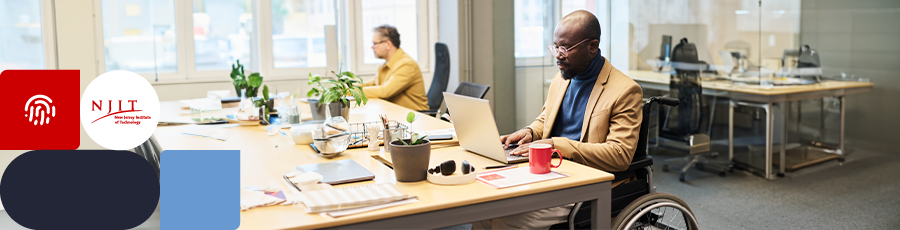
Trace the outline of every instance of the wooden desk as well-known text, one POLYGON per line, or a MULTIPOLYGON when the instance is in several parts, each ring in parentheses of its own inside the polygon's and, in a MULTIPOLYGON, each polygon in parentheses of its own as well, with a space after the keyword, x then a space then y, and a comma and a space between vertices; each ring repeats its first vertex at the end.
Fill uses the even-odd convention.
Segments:
MULTIPOLYGON (((307 214, 304 209, 287 206, 277 206, 256 208, 241 212, 241 229, 302 229, 339 227, 343 228, 420 229, 435 228, 467 223, 588 200, 596 207, 593 213, 595 226, 610 226, 610 181, 614 178, 611 174, 569 161, 556 170, 570 176, 565 178, 504 189, 494 189, 478 182, 459 186, 440 186, 424 181, 412 183, 397 183, 392 170, 370 156, 374 154, 387 154, 383 152, 368 152, 365 148, 347 150, 343 156, 332 159, 317 157, 308 146, 294 145, 289 136, 278 134, 268 137, 263 126, 205 125, 159 127, 154 134, 163 149, 195 149, 241 150, 241 186, 266 186, 273 180, 285 189, 280 181, 283 174, 301 164, 316 163, 348 159, 352 159, 376 174, 374 181, 355 183, 350 185, 381 182, 396 183, 400 189, 409 194, 418 196, 419 202, 338 218, 333 218, 317 214, 307 214), (226 141, 179 134, 183 132, 203 134, 214 133, 228 137, 226 141)), ((392 119, 403 119, 410 110, 381 100, 371 100, 365 107, 352 109, 350 113, 350 122, 375 121, 378 114, 387 114, 392 119)), ((458 147, 432 149, 431 166, 448 159, 467 160, 483 171, 481 167, 500 163, 466 151, 458 147)), ((420 131, 452 128, 452 124, 424 115, 411 125, 411 129, 420 131)))
MULTIPOLYGON (((713 81, 702 81, 703 95, 731 98, 729 109, 729 160, 734 158, 733 110, 736 105, 762 108, 767 112, 766 122, 765 167, 764 172, 752 171, 759 174, 768 179, 773 179, 777 176, 783 176, 787 168, 795 169, 827 160, 836 159, 843 161, 844 155, 845 103, 844 96, 872 91, 874 84, 869 82, 829 81, 808 85, 770 86, 737 84, 727 80, 717 80, 713 81), (773 175, 773 126, 774 120, 773 105, 778 105, 781 111, 785 111, 792 102, 810 99, 821 99, 827 97, 837 97, 840 101, 840 139, 837 145, 830 148, 821 148, 820 144, 806 146, 804 150, 816 153, 813 158, 800 159, 787 166, 786 131, 787 113, 782 112, 781 138, 779 172, 773 175)), ((669 91, 670 74, 650 71, 631 70, 633 71, 623 71, 644 88, 658 90, 669 91)))

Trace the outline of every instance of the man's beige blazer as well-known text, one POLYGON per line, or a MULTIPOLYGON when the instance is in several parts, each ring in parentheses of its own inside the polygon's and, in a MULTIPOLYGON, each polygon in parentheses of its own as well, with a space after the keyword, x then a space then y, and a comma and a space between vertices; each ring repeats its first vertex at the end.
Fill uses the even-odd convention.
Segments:
MULTIPOLYGON (((626 170, 630 164, 637 145, 642 115, 641 109, 642 103, 642 91, 639 85, 629 77, 612 66, 608 60, 603 60, 605 62, 591 93, 584 114, 584 120, 580 140, 576 141, 561 137, 552 137, 554 148, 558 149, 564 157, 576 162, 609 172, 617 172, 626 170)), ((558 72, 553 78, 546 101, 541 113, 529 127, 532 131, 534 140, 545 139, 549 138, 559 108, 569 84, 569 80, 564 80, 558 72)))

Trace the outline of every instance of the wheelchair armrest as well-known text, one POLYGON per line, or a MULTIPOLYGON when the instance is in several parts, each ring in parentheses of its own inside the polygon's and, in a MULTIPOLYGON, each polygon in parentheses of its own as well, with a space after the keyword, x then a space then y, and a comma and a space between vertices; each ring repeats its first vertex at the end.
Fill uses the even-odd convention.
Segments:
POLYGON ((626 179, 635 176, 635 170, 642 169, 653 164, 652 157, 648 156, 646 158, 638 160, 634 160, 629 166, 627 170, 620 172, 612 172, 615 178, 614 181, 618 181, 626 179))

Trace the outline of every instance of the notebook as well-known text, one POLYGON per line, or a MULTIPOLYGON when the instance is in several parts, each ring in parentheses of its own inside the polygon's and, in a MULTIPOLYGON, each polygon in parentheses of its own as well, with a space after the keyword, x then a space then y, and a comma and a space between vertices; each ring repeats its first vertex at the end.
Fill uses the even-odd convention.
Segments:
POLYGON ((300 193, 300 197, 307 208, 307 212, 314 213, 349 209, 387 203, 401 200, 410 199, 416 197, 407 195, 399 190, 392 184, 371 184, 365 185, 339 188, 328 190, 323 190, 305 191, 300 193))
POLYGON ((310 172, 316 172, 322 175, 323 179, 319 182, 334 185, 367 180, 374 179, 375 175, 351 159, 322 163, 307 164, 298 166, 294 171, 301 173, 310 172))

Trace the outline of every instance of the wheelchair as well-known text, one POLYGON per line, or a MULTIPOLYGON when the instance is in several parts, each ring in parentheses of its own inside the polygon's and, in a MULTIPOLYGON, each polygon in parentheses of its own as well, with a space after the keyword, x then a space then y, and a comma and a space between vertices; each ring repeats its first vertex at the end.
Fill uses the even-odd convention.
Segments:
MULTIPOLYGON (((639 137, 638 146, 628 170, 621 172, 613 172, 616 181, 624 180, 633 177, 637 177, 635 181, 619 185, 611 190, 611 218, 615 218, 611 229, 698 229, 698 223, 689 206, 682 200, 673 194, 656 192, 652 180, 652 171, 650 167, 653 163, 652 157, 648 155, 648 144, 649 116, 651 108, 654 103, 669 106, 677 106, 679 103, 678 99, 658 97, 650 97, 642 106, 643 117, 639 137)), ((551 229, 606 229, 610 226, 590 226, 590 203, 577 203, 569 215, 568 222, 551 226, 551 229)))

